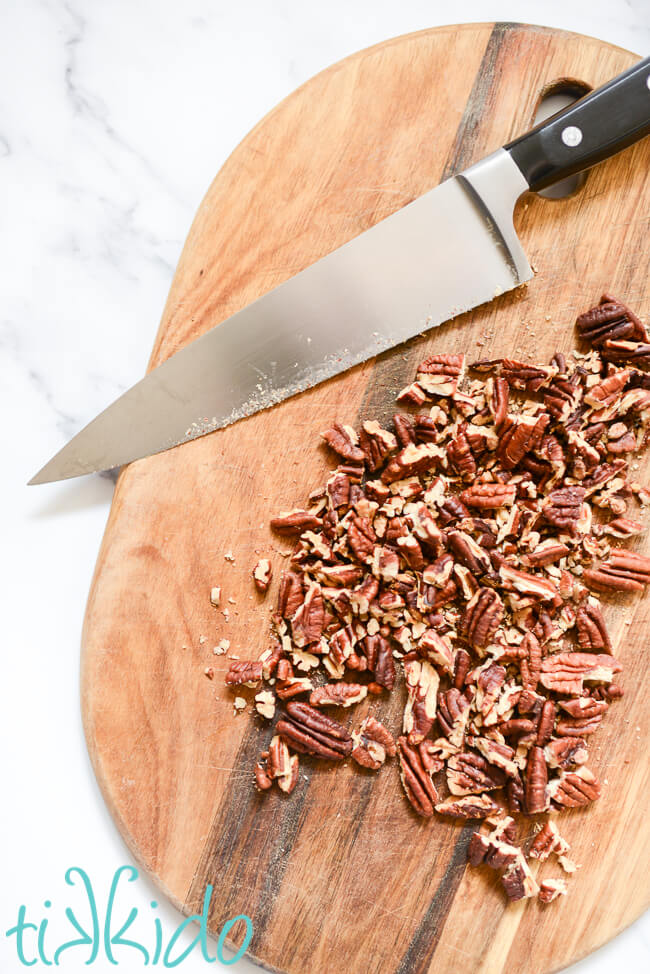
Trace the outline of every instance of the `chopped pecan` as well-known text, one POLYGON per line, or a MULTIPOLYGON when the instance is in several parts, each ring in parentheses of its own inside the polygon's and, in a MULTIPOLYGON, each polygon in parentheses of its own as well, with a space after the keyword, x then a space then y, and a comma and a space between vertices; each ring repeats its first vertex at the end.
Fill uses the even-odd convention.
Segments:
POLYGON ((526 415, 521 415, 516 418, 510 417, 509 424, 506 424, 500 438, 497 454, 505 470, 512 470, 523 459, 525 455, 537 449, 541 443, 544 434, 551 418, 547 413, 543 413, 537 417, 526 415))
POLYGON ((548 768, 559 768, 567 770, 587 762, 588 753, 585 741, 578 737, 562 737, 553 739, 547 744, 544 750, 548 768))
POLYGON ((287 704, 288 718, 279 720, 276 726, 276 731, 294 750, 321 758, 332 760, 342 760, 351 753, 353 746, 352 737, 345 727, 337 721, 304 703, 291 701, 287 704))
POLYGON ((489 554, 467 533, 459 530, 452 530, 447 535, 448 543, 457 561, 466 567, 474 576, 479 577, 491 571, 492 565, 489 554))
POLYGON ((462 424, 458 429, 455 436, 451 439, 448 445, 448 456, 451 463, 454 468, 463 480, 471 480, 476 476, 477 467, 467 435, 466 428, 466 424, 462 424))
POLYGON ((503 603, 499 595, 495 590, 487 588, 479 588, 466 607, 461 622, 461 630, 473 648, 480 651, 486 649, 501 623, 504 613, 503 603))
POLYGON ((630 341, 622 339, 608 339, 602 343, 600 350, 603 358, 610 362, 630 364, 638 368, 647 368, 650 364, 650 343, 639 341, 630 341))
POLYGON ((504 359, 501 368, 501 374, 512 388, 523 389, 529 392, 536 392, 554 376, 556 370, 552 367, 536 366, 514 360, 504 359))
POLYGON ((390 691, 394 688, 395 678, 395 666, 390 641, 380 634, 367 636, 364 641, 364 650, 368 664, 368 669, 372 671, 378 684, 390 691))
POLYGON ((486 483, 482 484, 476 484, 463 491, 460 496, 464 504, 468 507, 473 507, 486 510, 493 509, 499 509, 513 504, 516 498, 516 485, 501 483, 486 483))
POLYGON ((561 807, 580 807, 600 798, 600 786, 594 774, 587 768, 583 766, 574 771, 563 772, 560 777, 550 781, 548 788, 549 796, 554 804, 561 807))
POLYGON ((515 751, 508 745, 486 737, 478 737, 470 739, 472 744, 491 765, 505 772, 508 777, 515 777, 518 772, 517 766, 515 762, 515 751))
POLYGON ((415 812, 424 817, 431 817, 438 795, 430 774, 425 767, 418 749, 410 744, 406 737, 399 737, 398 742, 400 776, 406 795, 415 812))
POLYGON ((400 447, 404 448, 410 443, 415 443, 415 431, 413 422, 409 415, 402 414, 396 414, 393 418, 397 440, 400 447))
POLYGON ((369 716, 364 719, 358 732, 353 732, 352 735, 355 746, 350 756, 359 764, 371 770, 378 770, 384 763, 387 756, 393 757, 397 752, 395 740, 388 730, 377 720, 373 716, 369 716))
POLYGON ((476 794, 501 788, 505 783, 505 775, 497 768, 489 764, 483 756, 470 752, 452 755, 447 762, 447 782, 450 792, 454 795, 463 795, 476 794))
POLYGON ((377 540, 375 532, 369 519, 355 516, 352 520, 347 531, 347 540, 351 550, 359 561, 365 563, 369 563, 372 559, 374 550, 374 546, 377 540))
POLYGON ((502 428, 506 420, 508 414, 509 400, 509 384, 506 378, 502 377, 489 377, 486 382, 485 387, 486 402, 495 426, 498 432, 502 428))
POLYGON ((454 652, 451 644, 449 640, 432 629, 427 629, 422 635, 417 645, 418 652, 432 663, 441 667, 442 669, 451 674, 454 668, 454 652))
POLYGON ((282 618, 287 619, 291 618, 303 602, 304 593, 302 576, 293 571, 288 571, 283 573, 281 577, 278 595, 278 611, 282 618))
POLYGON ((522 682, 524 689, 531 691, 535 691, 538 685, 541 668, 542 656, 542 648, 537 638, 533 632, 527 632, 520 646, 521 657, 520 660, 520 671, 522 682))
POLYGON ((601 564, 598 569, 586 569, 583 574, 583 578, 586 584, 599 591, 641 591, 650 581, 650 559, 635 552, 624 549, 612 549, 609 559, 601 564))
POLYGON ((465 683, 465 679, 469 671, 471 664, 471 659, 466 650, 459 648, 456 653, 455 658, 453 680, 453 687, 461 691, 465 683))
POLYGON ((544 823, 541 829, 537 834, 529 850, 529 856, 540 861, 546 861, 551 854, 563 855, 570 851, 570 845, 562 838, 555 823, 549 820, 544 823))
POLYGON ((602 527, 602 534, 609 535, 618 539, 628 539, 642 533, 643 529, 643 525, 639 522, 629 518, 621 517, 610 521, 602 527))
POLYGON ((549 878, 541 881, 539 885, 538 900, 546 905, 562 895, 566 895, 567 891, 567 884, 565 880, 558 878, 549 878))
POLYGON ((610 654, 612 650, 612 645, 599 604, 594 599, 590 599, 578 608, 576 616, 576 626, 578 637, 578 643, 581 649, 588 650, 603 650, 610 654))
POLYGON ((434 467, 439 463, 444 454, 441 448, 434 444, 429 443, 415 444, 410 443, 393 457, 384 469, 381 476, 382 481, 386 484, 391 484, 397 481, 416 475, 422 474, 434 467))
POLYGON ((403 716, 403 731, 411 744, 418 744, 425 738, 431 729, 436 716, 437 708, 437 696, 439 685, 439 677, 435 669, 425 660, 411 660, 404 663, 404 667, 408 697, 403 716))
POLYGON ((539 893, 539 888, 529 869, 524 857, 521 853, 516 861, 511 865, 501 877, 501 881, 509 900, 514 901, 535 896, 539 893))
POLYGON ((525 782, 525 798, 526 810, 529 815, 537 814, 546 810, 548 806, 547 785, 548 779, 547 768, 543 748, 536 746, 530 750, 527 760, 525 782))
POLYGON ((267 559, 263 558, 258 560, 253 570, 253 579, 256 587, 261 593, 265 593, 269 587, 272 575, 272 569, 271 562, 267 559))
POLYGON ((321 588, 318 583, 312 582, 309 586, 302 602, 291 618, 291 626, 294 642, 299 648, 319 640, 323 631, 325 616, 324 603, 321 588))
POLYGON ((285 741, 276 735, 271 741, 266 762, 266 773, 270 779, 276 780, 280 789, 286 794, 290 794, 297 785, 299 760, 297 755, 291 756, 285 741))
POLYGON ((360 702, 367 696, 367 687, 363 685, 344 682, 326 684, 317 688, 311 692, 309 702, 313 707, 334 706, 340 706, 346 708, 360 702))
POLYGON ((572 534, 576 534, 586 492, 583 487, 569 486, 552 491, 548 496, 542 508, 545 520, 562 530, 572 534))
POLYGON ((437 718, 440 728, 451 743, 458 747, 462 747, 470 711, 470 700, 458 689, 453 687, 445 692, 441 692, 438 697, 437 718))
POLYGON ((519 593, 546 601, 554 601, 558 595, 556 587, 548 580, 540 576, 534 575, 515 569, 504 563, 499 566, 499 574, 505 586, 519 593))
POLYGON ((563 737, 580 737, 587 736, 597 730, 609 705, 607 701, 596 700, 590 697, 582 697, 560 702, 560 708, 568 714, 568 718, 561 717, 557 724, 557 733, 563 737))
POLYGON ((279 533, 292 535, 299 534, 304 530, 308 530, 318 528, 322 524, 321 518, 307 511, 300 509, 292 510, 294 511, 282 513, 278 516, 271 519, 270 524, 271 528, 279 533))
POLYGON ((632 339, 643 341, 647 340, 646 330, 641 322, 631 310, 610 295, 604 293, 598 305, 578 316, 576 320, 576 327, 580 336, 594 348, 600 348, 607 340, 632 339))
POLYGON ((263 661, 232 660, 224 682, 229 686, 247 685, 252 687, 258 684, 263 678, 263 661))
POLYGON ((631 373, 626 369, 613 373, 591 388, 585 395, 585 402, 599 411, 598 416, 603 419, 611 415, 611 409, 619 404, 631 373))
POLYGON ((331 449, 344 459, 356 463, 362 463, 365 459, 365 454, 362 448, 358 444, 358 436, 352 427, 343 425, 336 423, 333 427, 320 434, 331 449))
POLYGON ((364 455, 368 469, 372 472, 377 471, 391 454, 397 451, 398 445, 396 437, 386 429, 382 428, 377 421, 365 421, 359 435, 359 443, 364 455))
POLYGON ((276 674, 276 683, 275 687, 277 695, 281 700, 290 699, 303 693, 310 692, 313 688, 312 681, 306 677, 295 677, 291 663, 286 659, 281 659, 278 664, 276 674))
POLYGON ((482 819, 494 814, 500 810, 498 803, 487 794, 452 797, 435 805, 435 809, 439 814, 464 819, 482 819))
POLYGON ((465 354, 442 354, 434 355, 421 362, 417 370, 417 382, 429 395, 446 396, 453 396, 457 391, 459 383, 464 375, 465 367, 465 354))
POLYGON ((572 652, 554 654, 543 659, 541 666, 540 681, 545 688, 559 694, 577 696, 582 693, 585 681, 595 683, 611 683, 614 674, 621 671, 621 665, 612 655, 572 652))
POLYGON ((542 748, 548 743, 553 735, 556 717, 556 708, 553 700, 546 700, 541 709, 537 727, 536 742, 536 746, 542 748))

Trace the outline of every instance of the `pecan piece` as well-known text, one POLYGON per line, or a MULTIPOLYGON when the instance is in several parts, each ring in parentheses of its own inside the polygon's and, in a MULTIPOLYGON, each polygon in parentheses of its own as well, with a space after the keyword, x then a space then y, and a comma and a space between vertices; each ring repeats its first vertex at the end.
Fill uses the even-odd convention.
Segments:
POLYGON ((522 654, 520 661, 520 672, 523 686, 525 690, 532 691, 536 690, 539 680, 541 668, 542 656, 542 648, 536 636, 532 632, 528 632, 521 643, 520 650, 522 654))
POLYGON ((347 531, 347 540, 350 548, 358 560, 363 563, 370 563, 373 556, 374 546, 376 542, 376 535, 369 519, 356 516, 354 516, 347 531))
POLYGON ((546 810, 548 806, 547 785, 548 779, 547 768, 543 748, 534 746, 529 753, 526 767, 525 786, 525 798, 526 810, 529 815, 537 814, 546 810))
POLYGON ((504 424, 508 415, 509 397, 509 384, 506 378, 502 377, 491 377, 487 379, 485 386, 485 393, 487 405, 497 431, 500 431, 504 424))
POLYGON ((358 732, 353 732, 352 735, 355 746, 350 756, 360 765, 371 770, 378 770, 384 763, 387 756, 395 756, 397 749, 395 741, 391 733, 377 720, 373 716, 369 716, 364 719, 358 732))
POLYGON ((469 752, 452 755, 447 762, 447 782, 450 792, 454 795, 464 795, 477 794, 498 789, 504 786, 506 778, 502 771, 492 765, 481 755, 469 752))
POLYGON ((529 853, 530 858, 536 859, 540 861, 545 861, 549 858, 551 854, 563 855, 570 851, 570 846, 561 836, 555 823, 549 820, 544 823, 541 829, 537 834, 530 848, 529 853))
POLYGON ((483 819, 500 811, 500 805, 489 795, 485 793, 478 795, 452 797, 435 805, 435 809, 439 814, 464 819, 483 819))
POLYGON ((643 533, 643 525, 639 522, 629 518, 621 517, 610 521, 602 527, 602 534, 611 536, 620 539, 628 539, 643 533))
POLYGON ((395 678, 395 666, 390 641, 380 634, 365 637, 363 644, 369 670, 373 672, 376 683, 390 691, 394 688, 395 678))
POLYGON ((454 652, 451 644, 449 640, 432 629, 426 629, 418 643, 417 649, 420 654, 432 663, 439 666, 448 673, 452 674, 454 667, 454 652))
POLYGON ((473 576, 480 577, 491 571, 492 565, 489 554, 467 533, 459 530, 454 530, 447 533, 448 543, 455 556, 457 561, 466 567, 473 576))
POLYGON ((350 754, 353 748, 352 737, 345 727, 337 721, 304 703, 292 701, 287 704, 288 718, 279 720, 276 726, 276 731, 294 750, 324 759, 335 760, 342 760, 350 754))
POLYGON ((516 486, 502 483, 486 483, 482 484, 476 484, 462 491, 460 495, 461 499, 466 506, 487 510, 500 508, 512 505, 516 498, 516 486))
POLYGON ((366 697, 368 690, 366 686, 358 684, 343 682, 325 684, 311 691, 309 702, 313 707, 332 706, 340 706, 346 708, 358 703, 366 697))
POLYGON ((266 761, 266 774, 272 780, 276 780, 280 789, 286 794, 290 794, 296 786, 298 779, 299 760, 297 755, 291 756, 285 741, 276 735, 271 741, 266 761))
POLYGON ((594 348, 600 348, 607 340, 630 339, 646 341, 647 337, 646 331, 642 323, 630 309, 610 295, 604 293, 598 305, 578 316, 576 323, 576 327, 580 336, 594 348))
POLYGON ((551 902, 561 895, 566 895, 567 891, 567 884, 565 880, 558 878, 548 878, 540 882, 539 887, 538 898, 540 902, 547 904, 551 902))
POLYGON ((542 748, 549 742, 553 734, 556 716, 556 708, 553 700, 548 700, 542 706, 538 722, 536 738, 535 742, 537 747, 542 748))
POLYGON ((495 590, 487 588, 479 588, 466 607, 461 622, 461 630, 472 647, 477 650, 485 650, 496 632, 503 618, 504 610, 503 603, 499 595, 495 590))
POLYGON ((457 431, 456 435, 451 439, 448 445, 448 456, 451 463, 454 468, 463 480, 471 480, 475 477, 477 469, 477 465, 473 455, 471 446, 466 431, 466 424, 462 424, 457 431))
POLYGON ((521 853, 517 859, 506 871, 501 877, 501 881, 509 900, 514 901, 535 896, 539 893, 539 888, 529 869, 525 859, 521 853))
POLYGON ((537 417, 522 415, 515 419, 511 417, 502 432, 497 450, 497 455, 505 470, 512 470, 525 456, 538 448, 550 420, 550 416, 546 412, 537 417))
POLYGON ((258 560, 252 572, 253 579, 256 587, 261 593, 265 593, 269 587, 272 575, 272 567, 271 562, 267 559, 263 558, 258 560))
POLYGON ((556 370, 552 367, 537 366, 515 360, 503 359, 501 373, 511 387, 518 389, 524 389, 529 392, 536 392, 554 376, 556 370))
POLYGON ((650 558, 640 555, 636 552, 624 549, 612 549, 608 560, 601 563, 598 569, 588 569, 584 571, 583 576, 585 583, 591 587, 601 591, 642 591, 646 585, 650 583, 650 558))
POLYGON ((570 652, 556 654, 545 658, 541 663, 540 681, 545 688, 559 694, 577 696, 582 693, 585 680, 590 682, 611 683, 614 674, 620 672, 623 667, 612 655, 570 652))
POLYGON ((342 425, 335 422, 334 426, 320 434, 331 449, 344 459, 354 463, 363 463, 365 460, 365 453, 358 444, 358 438, 356 433, 352 427, 342 425))
POLYGON ((398 445, 396 437, 391 433, 383 428, 375 421, 365 421, 359 435, 359 443, 365 457, 368 469, 373 473, 379 469, 390 455, 397 451, 398 445))
POLYGON ((463 742, 470 712, 470 700, 458 689, 453 687, 448 690, 439 694, 437 712, 438 723, 443 733, 454 746, 461 747, 463 742))
POLYGON ((586 492, 583 488, 574 486, 556 489, 550 493, 542 506, 542 510, 545 520, 561 530, 573 535, 577 533, 579 521, 586 492))
POLYGON ((517 570, 504 563, 499 566, 499 574, 505 586, 523 595, 528 595, 544 601, 554 601, 558 595, 556 587, 548 580, 539 576, 517 570))
POLYGON ((404 667, 408 697, 403 716, 403 733, 408 736, 409 744, 418 744, 425 738, 431 729, 436 716, 437 708, 437 696, 439 685, 439 677, 432 665, 425 660, 412 660, 404 663, 404 667))
POLYGON ((263 661, 232 660, 225 681, 227 686, 247 685, 252 687, 259 684, 263 677, 263 661))
POLYGON ((436 445, 430 443, 414 444, 410 443, 395 456, 389 462, 382 473, 381 478, 385 484, 391 484, 399 480, 424 473, 438 464, 444 455, 444 451, 436 445))
POLYGON ((303 530, 310 530, 320 527, 322 523, 321 518, 302 509, 296 509, 290 512, 285 512, 276 517, 271 519, 270 524, 271 528, 279 533, 292 535, 302 533, 303 530))
POLYGON ((302 576, 295 572, 289 571, 282 573, 278 594, 278 612, 283 619, 288 619, 292 617, 302 603, 304 595, 302 576))
POLYGON ((321 588, 318 583, 312 582, 309 586, 302 602, 291 618, 291 628, 295 645, 301 648, 311 643, 317 642, 320 638, 324 628, 325 614, 323 598, 321 588))
POLYGON ((600 785, 594 774, 587 768, 583 766, 574 771, 563 772, 560 777, 551 781, 548 787, 549 796, 554 804, 560 807, 580 807, 598 799, 600 795, 600 785))
POLYGON ((442 354, 434 355, 421 362, 417 370, 416 378, 419 385, 427 394, 445 397, 455 395, 465 372, 465 354, 442 354))
POLYGON ((587 762, 588 755, 586 742, 578 737, 564 737, 552 739, 547 745, 544 750, 548 768, 560 768, 566 771, 587 762))
POLYGON ((599 604, 594 600, 590 599, 579 607, 576 616, 576 626, 578 637, 578 643, 581 649, 588 650, 602 650, 608 653, 612 652, 612 645, 599 604))
POLYGON ((405 793, 411 805, 416 813, 427 818, 432 816, 434 805, 438 798, 438 794, 432 780, 423 763, 418 749, 410 744, 406 737, 399 737, 398 742, 400 776, 405 793))
POLYGON ((510 746, 499 741, 484 737, 471 738, 471 743, 491 765, 503 771, 509 777, 515 777, 518 773, 518 769, 514 759, 515 757, 515 752, 510 746))

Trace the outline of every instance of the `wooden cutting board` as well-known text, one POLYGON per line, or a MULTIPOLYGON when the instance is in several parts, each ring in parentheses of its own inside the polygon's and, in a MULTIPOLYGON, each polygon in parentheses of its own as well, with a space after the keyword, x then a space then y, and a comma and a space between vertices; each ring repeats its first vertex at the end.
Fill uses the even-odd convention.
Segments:
MULTIPOLYGON (((607 612, 624 672, 625 700, 613 709, 594 742, 592 766, 605 782, 603 799, 588 811, 557 817, 581 866, 566 901, 545 908, 536 902, 506 906, 495 878, 464 866, 471 826, 417 819, 408 809, 393 764, 374 777, 348 765, 334 768, 303 762, 301 780, 292 798, 255 792, 250 771, 269 733, 250 709, 237 718, 223 680, 228 661, 211 650, 222 637, 240 657, 256 657, 268 644, 269 613, 277 588, 263 601, 253 590, 250 572, 258 556, 270 554, 277 581, 290 548, 268 533, 269 517, 304 501, 329 467, 317 433, 332 422, 390 416, 395 395, 423 356, 446 349, 483 357, 538 352, 541 359, 574 346, 573 320, 608 288, 648 318, 650 310, 650 139, 590 173, 581 192, 562 202, 530 197, 520 204, 515 222, 537 275, 528 286, 267 412, 169 452, 133 463, 120 474, 91 590, 83 634, 82 703, 88 746, 104 796, 133 855, 182 911, 199 911, 207 882, 215 887, 209 924, 217 932, 228 918, 244 912, 255 921, 250 955, 272 969, 295 972, 403 972, 540 974, 560 968, 599 946, 636 918, 649 903, 650 835, 645 651, 649 601, 640 597, 611 603, 607 612), (221 584, 229 621, 209 603, 210 588, 221 584), (477 341, 486 329, 492 337, 480 348, 477 341)), ((525 25, 487 24, 439 28, 387 41, 335 64, 293 93, 254 128, 221 169, 198 212, 180 260, 152 355, 152 366, 260 295, 420 194, 528 128, 544 91, 562 78, 597 86, 635 62, 635 55, 587 37, 525 25)), ((402 700, 373 704, 397 730, 402 700)))

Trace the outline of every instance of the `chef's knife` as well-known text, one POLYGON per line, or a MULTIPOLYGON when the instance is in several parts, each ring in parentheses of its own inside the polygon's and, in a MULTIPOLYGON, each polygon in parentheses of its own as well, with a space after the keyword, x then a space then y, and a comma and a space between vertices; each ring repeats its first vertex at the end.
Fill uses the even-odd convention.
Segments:
POLYGON ((462 173, 446 181, 214 327, 151 372, 87 425, 29 483, 51 482, 121 465, 198 437, 279 402, 529 280, 533 275, 513 226, 513 208, 523 192, 540 190, 559 180, 590 167, 650 133, 650 57, 462 173))

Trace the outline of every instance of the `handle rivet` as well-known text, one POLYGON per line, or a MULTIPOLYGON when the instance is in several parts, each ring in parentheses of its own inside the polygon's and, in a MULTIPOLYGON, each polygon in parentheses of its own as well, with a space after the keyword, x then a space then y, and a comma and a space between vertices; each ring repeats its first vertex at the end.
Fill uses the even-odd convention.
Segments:
POLYGON ((650 88, 650 73, 646 78, 646 88, 647 86, 649 90, 650 88))
POLYGON ((581 143, 583 135, 581 129, 575 126, 568 126, 562 131, 561 136, 562 142, 569 147, 576 147, 581 143))

